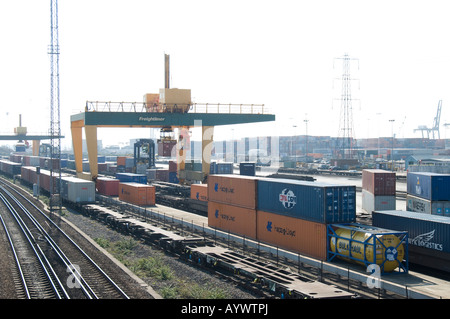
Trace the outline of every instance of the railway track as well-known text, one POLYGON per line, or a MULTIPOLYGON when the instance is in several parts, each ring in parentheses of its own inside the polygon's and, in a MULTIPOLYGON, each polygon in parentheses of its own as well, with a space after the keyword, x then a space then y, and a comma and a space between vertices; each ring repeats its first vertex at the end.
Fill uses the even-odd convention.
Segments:
POLYGON ((88 256, 55 222, 24 196, 6 184, 2 182, 0 186, 0 196, 3 201, 5 209, 2 209, 2 217, 3 229, 9 232, 6 236, 10 239, 11 247, 17 265, 16 280, 19 291, 18 297, 26 298, 77 299, 128 299, 127 294, 88 256))

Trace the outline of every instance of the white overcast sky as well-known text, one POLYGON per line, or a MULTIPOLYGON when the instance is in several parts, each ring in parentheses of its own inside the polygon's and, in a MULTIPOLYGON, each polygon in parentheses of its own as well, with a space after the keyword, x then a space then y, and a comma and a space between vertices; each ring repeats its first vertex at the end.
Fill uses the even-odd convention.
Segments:
MULTIPOLYGON (((352 88, 353 112, 356 138, 392 136, 390 119, 395 119, 394 132, 398 137, 421 137, 420 132, 413 132, 420 125, 432 126, 439 100, 443 100, 441 123, 441 137, 450 137, 450 131, 442 125, 450 122, 450 6, 449 1, 357 0, 291 0, 266 1, 234 0, 222 1, 126 0, 59 0, 61 122, 66 144, 71 145, 70 115, 82 110, 87 100, 112 101, 142 101, 144 93, 157 93, 164 85, 164 52, 171 55, 171 87, 191 89, 194 103, 245 103, 264 104, 274 112, 277 119, 275 123, 255 124, 216 128, 215 140, 229 137, 231 131, 235 137, 277 135, 306 134, 304 119, 308 119, 308 135, 338 136, 339 103, 341 82, 334 79, 342 75, 342 61, 336 59, 347 53, 356 60, 351 63, 352 88)), ((50 41, 50 1, 36 0, 8 1, 0 0, 0 133, 11 133, 18 124, 19 113, 29 132, 46 132, 50 123, 50 61, 47 52, 50 41)), ((99 138, 110 144, 136 137, 146 137, 150 130, 132 129, 99 129, 99 138)))

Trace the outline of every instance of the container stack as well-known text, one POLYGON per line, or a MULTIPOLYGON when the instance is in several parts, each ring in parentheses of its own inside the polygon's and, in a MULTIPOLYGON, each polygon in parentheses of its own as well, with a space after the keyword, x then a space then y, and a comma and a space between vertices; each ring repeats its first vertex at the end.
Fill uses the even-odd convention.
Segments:
POLYGON ((407 179, 407 210, 410 211, 428 214, 446 216, 450 217, 450 174, 442 174, 423 172, 408 172, 407 179))
POLYGON ((123 172, 131 172, 133 168, 134 164, 134 159, 133 157, 123 156, 118 156, 117 159, 117 170, 123 172))
POLYGON ((144 184, 147 184, 147 177, 145 174, 125 173, 116 173, 116 177, 119 181, 123 183, 132 182, 144 184))
POLYGON ((168 178, 168 182, 178 184, 179 182, 179 180, 177 174, 177 170, 178 166, 176 161, 169 161, 168 178))
POLYGON ((331 223, 347 223, 356 221, 356 186, 335 185, 293 180, 261 178, 238 175, 210 175, 208 179, 208 222, 209 226, 288 249, 323 260, 327 259, 327 225, 331 223))
POLYGON ((208 222, 209 226, 250 238, 256 239, 256 203, 257 179, 251 177, 228 175, 210 175, 208 178, 208 222))
POLYGON ((356 186, 344 186, 302 181, 279 179, 259 179, 258 183, 257 220, 257 239, 269 243, 323 260, 327 259, 327 225, 331 223, 343 223, 354 222, 356 218, 356 186))
POLYGON ((256 174, 256 163, 254 162, 241 162, 239 167, 240 169, 240 175, 251 176, 255 176, 256 174))
POLYGON ((389 210, 396 210, 396 176, 394 172, 378 169, 366 169, 362 171, 362 209, 369 213, 374 211, 389 210))

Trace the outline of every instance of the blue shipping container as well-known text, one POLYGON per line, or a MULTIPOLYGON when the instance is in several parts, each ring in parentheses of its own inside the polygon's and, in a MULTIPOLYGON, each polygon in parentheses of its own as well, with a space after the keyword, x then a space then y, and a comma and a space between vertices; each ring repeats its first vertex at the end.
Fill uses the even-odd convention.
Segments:
POLYGON ((169 172, 169 182, 172 183, 178 184, 179 182, 179 180, 177 176, 177 172, 169 172))
POLYGON ((282 179, 259 179, 257 183, 257 209, 262 211, 274 213, 321 223, 343 223, 354 222, 356 219, 356 187, 354 186, 329 184, 313 182, 301 181, 282 179))
POLYGON ((215 162, 211 162, 210 165, 210 174, 216 174, 218 173, 217 168, 217 163, 215 162))
POLYGON ((251 176, 255 176, 256 174, 256 163, 252 162, 241 162, 239 168, 240 166, 240 175, 251 176))
POLYGON ((119 179, 120 182, 125 183, 134 182, 143 184, 147 184, 147 176, 143 174, 125 173, 116 173, 116 178, 119 179))
POLYGON ((416 196, 430 200, 435 201, 445 201, 450 200, 450 174, 442 174, 423 172, 408 172, 407 177, 407 193, 416 196))
POLYGON ((217 174, 233 174, 233 163, 217 163, 217 174))
POLYGON ((450 253, 450 218, 443 216, 434 215, 405 211, 374 211, 372 214, 373 222, 373 226, 395 230, 408 232, 408 245, 412 245, 442 252, 450 253))

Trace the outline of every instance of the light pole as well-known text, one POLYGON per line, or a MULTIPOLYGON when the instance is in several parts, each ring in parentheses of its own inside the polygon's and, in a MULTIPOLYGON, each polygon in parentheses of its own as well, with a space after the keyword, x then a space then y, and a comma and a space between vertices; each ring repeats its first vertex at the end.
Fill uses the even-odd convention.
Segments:
POLYGON ((391 170, 394 171, 394 158, 393 154, 394 144, 394 132, 393 128, 395 120, 396 119, 393 119, 388 121, 391 122, 392 133, 392 137, 391 152, 391 159, 392 163, 391 170))

